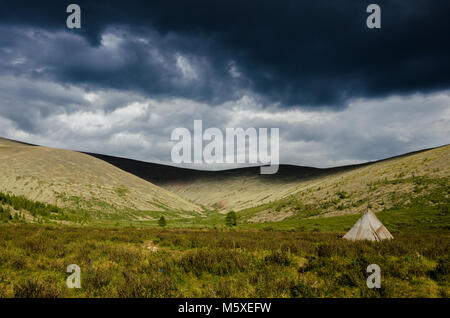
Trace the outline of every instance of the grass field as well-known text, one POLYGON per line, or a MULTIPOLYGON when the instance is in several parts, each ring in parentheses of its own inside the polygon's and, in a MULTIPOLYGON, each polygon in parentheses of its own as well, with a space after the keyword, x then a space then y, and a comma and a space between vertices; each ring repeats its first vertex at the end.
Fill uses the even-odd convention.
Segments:
POLYGON ((446 233, 397 233, 393 241, 373 242, 350 242, 341 239, 342 232, 327 233, 321 232, 251 230, 206 230, 121 227, 78 227, 34 225, 17 223, 0 226, 0 296, 5 297, 449 297, 449 256, 450 236, 446 233), (382 289, 368 289, 366 285, 366 269, 369 264, 379 264, 382 270, 382 289), (66 267, 70 264, 78 264, 81 268, 81 289, 69 289, 66 285, 66 267))

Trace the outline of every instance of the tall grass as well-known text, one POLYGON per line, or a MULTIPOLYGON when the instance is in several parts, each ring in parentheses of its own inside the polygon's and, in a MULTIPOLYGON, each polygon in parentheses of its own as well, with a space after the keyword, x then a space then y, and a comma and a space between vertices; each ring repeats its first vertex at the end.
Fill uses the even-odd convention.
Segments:
POLYGON ((0 297, 7 297, 449 297, 449 237, 448 233, 397 234, 394 240, 379 242, 349 242, 341 239, 342 233, 331 233, 288 231, 226 230, 195 230, 148 228, 124 228, 49 226, 12 223, 0 226, 0 297), (369 264, 379 264, 382 271, 382 289, 368 289, 366 285, 366 269, 369 264), (65 283, 68 275, 65 271, 68 264, 78 264, 81 268, 81 289, 68 289, 65 283), (146 248, 150 244, 157 247, 157 251, 146 248))

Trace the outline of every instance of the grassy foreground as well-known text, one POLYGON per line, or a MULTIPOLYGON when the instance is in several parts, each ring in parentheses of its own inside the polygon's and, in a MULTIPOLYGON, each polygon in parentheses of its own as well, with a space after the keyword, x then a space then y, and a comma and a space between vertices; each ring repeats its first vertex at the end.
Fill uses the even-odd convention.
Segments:
POLYGON ((318 232, 251 230, 208 230, 119 227, 84 227, 11 223, 0 225, 0 297, 7 297, 449 297, 449 256, 450 236, 446 233, 396 233, 395 240, 380 242, 349 242, 341 239, 342 232, 326 233, 318 232), (377 264, 381 267, 382 279, 382 289, 368 289, 366 285, 367 274, 366 269, 369 264, 377 264), (66 285, 67 274, 66 269, 69 264, 78 264, 81 268, 81 289, 69 289, 66 285))

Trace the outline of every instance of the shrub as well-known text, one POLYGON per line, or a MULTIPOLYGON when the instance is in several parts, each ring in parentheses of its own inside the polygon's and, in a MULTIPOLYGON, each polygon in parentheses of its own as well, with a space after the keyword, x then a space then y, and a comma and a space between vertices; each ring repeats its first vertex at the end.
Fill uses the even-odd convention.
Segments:
POLYGON ((14 285, 14 296, 18 298, 56 298, 62 296, 62 290, 55 285, 55 283, 49 280, 48 281, 44 281, 38 278, 25 278, 20 281, 14 285))
POLYGON ((161 216, 158 222, 159 226, 161 227, 165 227, 167 225, 166 218, 165 220, 164 216, 161 216))
POLYGON ((437 265, 436 266, 433 270, 429 272, 430 277, 435 280, 438 281, 446 282, 448 280, 450 273, 450 263, 448 259, 440 258, 437 265))
POLYGON ((202 274, 202 272, 207 272, 212 274, 221 275, 230 274, 243 271, 247 271, 252 267, 254 263, 251 256, 238 250, 220 249, 211 250, 202 249, 190 252, 183 256, 180 262, 180 264, 186 273, 192 272, 198 276, 202 274))
POLYGON ((226 226, 230 227, 238 225, 237 224, 237 214, 233 211, 229 211, 231 212, 227 213, 225 221, 226 225, 226 226))
POLYGON ((159 273, 155 273, 151 275, 143 275, 134 271, 126 270, 123 273, 124 282, 118 289, 118 297, 135 298, 174 297, 176 290, 176 286, 170 278, 159 273))
POLYGON ((0 222, 8 222, 13 219, 12 218, 11 212, 9 207, 5 209, 0 205, 0 222))
POLYGON ((265 265, 266 264, 273 264, 283 266, 290 266, 292 263, 292 259, 290 251, 285 252, 287 251, 276 250, 278 251, 274 251, 269 255, 264 258, 265 265))

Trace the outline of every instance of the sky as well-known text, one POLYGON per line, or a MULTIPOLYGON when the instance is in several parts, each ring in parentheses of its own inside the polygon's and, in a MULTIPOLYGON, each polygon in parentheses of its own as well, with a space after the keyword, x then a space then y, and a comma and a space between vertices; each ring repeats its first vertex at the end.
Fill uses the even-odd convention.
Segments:
MULTIPOLYGON (((450 4, 447 0, 371 1, 340 0, 332 1, 263 1, 212 0, 124 1, 0 1, 0 136, 47 146, 113 155, 160 163, 171 163, 170 152, 175 143, 169 139, 174 128, 183 127, 193 130, 194 120, 202 119, 204 128, 280 128, 280 162, 284 163, 320 167, 327 167, 376 160, 420 149, 448 144, 450 139, 450 22, 448 18, 450 4), (81 6, 81 29, 68 29, 66 8, 71 2, 81 6), (381 29, 368 29, 366 8, 372 2, 381 7, 381 29)), ((221 169, 221 165, 200 165, 201 169, 221 169)))

